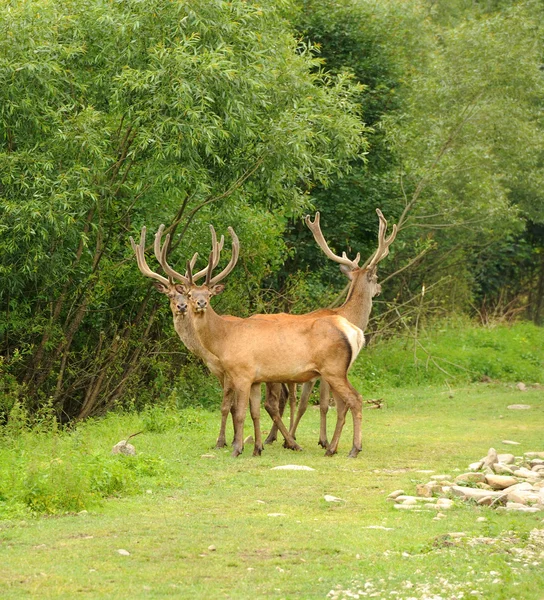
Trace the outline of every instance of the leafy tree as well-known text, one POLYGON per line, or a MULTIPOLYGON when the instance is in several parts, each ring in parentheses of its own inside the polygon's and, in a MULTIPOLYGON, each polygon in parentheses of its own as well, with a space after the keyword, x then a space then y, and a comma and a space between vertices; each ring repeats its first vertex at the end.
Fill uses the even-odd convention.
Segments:
POLYGON ((321 72, 311 46, 298 43, 279 3, 266 0, 262 3, 149 0, 118 3, 40 0, 4 4, 0 11, 0 342, 4 379, 15 377, 32 407, 52 396, 55 410, 67 418, 101 412, 131 393, 141 399, 160 393, 173 374, 168 350, 178 349, 167 309, 138 271, 127 241, 145 223, 151 230, 164 221, 173 237, 173 262, 180 262, 197 249, 206 257, 209 243, 206 225, 212 219, 219 228, 235 224, 244 246, 244 260, 251 261, 250 275, 239 269, 223 308, 244 313, 247 279, 256 287, 269 268, 280 261, 284 249, 280 236, 286 216, 300 211, 307 201, 305 192, 312 182, 326 182, 364 148, 363 127, 352 99, 359 91, 345 74, 334 78, 321 72))

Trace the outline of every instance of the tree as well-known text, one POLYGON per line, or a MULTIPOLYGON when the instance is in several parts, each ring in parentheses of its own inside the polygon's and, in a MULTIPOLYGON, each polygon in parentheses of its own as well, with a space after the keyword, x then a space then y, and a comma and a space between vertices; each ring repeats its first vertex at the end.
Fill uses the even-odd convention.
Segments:
MULTIPOLYGON (((324 183, 364 147, 363 127, 352 99, 357 90, 347 76, 331 77, 320 72, 311 45, 299 45, 278 4, 271 1, 256 5, 238 1, 90 3, 82 1, 39 0, 3 6, 0 15, 0 278, 0 344, 4 376, 15 376, 34 408, 51 396, 57 413, 69 418, 103 411, 128 394, 149 395, 144 388, 169 378, 171 371, 162 351, 176 344, 167 310, 139 275, 127 241, 144 223, 151 228, 164 221, 173 237, 174 263, 198 249, 206 255, 208 244, 206 225, 211 218, 219 227, 235 224, 242 241, 257 258, 252 266, 251 279, 261 280, 269 262, 278 262, 284 250, 279 236, 286 216, 299 211, 306 201, 305 191, 315 180, 324 183)), ((226 299, 243 313, 244 302, 233 293, 226 299)), ((231 289, 240 291, 245 279, 241 273, 231 289)))

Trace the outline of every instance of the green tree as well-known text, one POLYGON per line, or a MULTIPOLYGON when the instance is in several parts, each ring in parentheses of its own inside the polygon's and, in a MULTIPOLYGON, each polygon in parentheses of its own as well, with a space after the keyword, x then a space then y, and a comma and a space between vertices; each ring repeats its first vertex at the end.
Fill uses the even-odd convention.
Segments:
POLYGON ((321 72, 311 46, 298 43, 279 3, 268 1, 262 3, 149 0, 118 3, 40 0, 5 4, 0 10, 0 344, 4 380, 14 375, 31 407, 52 396, 56 412, 69 418, 103 411, 130 393, 141 399, 159 393, 171 376, 171 360, 164 350, 178 349, 167 309, 138 271, 127 240, 145 223, 151 229, 165 221, 173 238, 173 262, 181 261, 197 249, 206 255, 209 242, 206 225, 211 219, 220 229, 232 223, 241 237, 245 260, 251 260, 250 276, 239 269, 223 308, 244 312, 248 278, 254 287, 285 252, 280 236, 286 216, 299 212, 307 202, 306 190, 315 182, 325 183, 364 148, 363 127, 352 100, 358 89, 347 76, 332 77, 321 72))

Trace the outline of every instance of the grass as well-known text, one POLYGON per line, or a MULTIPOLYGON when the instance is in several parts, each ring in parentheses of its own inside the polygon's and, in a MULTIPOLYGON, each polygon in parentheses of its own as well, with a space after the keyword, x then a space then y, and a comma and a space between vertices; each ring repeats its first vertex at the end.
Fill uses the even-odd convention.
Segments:
POLYGON ((364 411, 364 450, 356 461, 345 458, 351 446, 351 427, 345 426, 338 457, 326 458, 317 446, 319 411, 309 409, 297 436, 305 451, 294 454, 276 445, 266 448, 261 458, 252 458, 250 446, 239 459, 231 459, 229 450, 211 450, 219 424, 219 411, 151 409, 142 414, 110 414, 104 419, 83 423, 74 433, 18 433, 0 442, 0 482, 5 518, 0 523, 0 597, 4 599, 32 597, 49 598, 287 598, 468 598, 541 600, 544 594, 543 544, 530 537, 533 530, 544 530, 543 515, 499 513, 487 508, 457 504, 441 521, 433 521, 433 514, 397 512, 384 497, 398 487, 410 493, 430 476, 420 470, 453 473, 484 455, 490 447, 511 451, 501 440, 517 440, 516 453, 544 449, 544 392, 537 386, 522 394, 512 384, 486 384, 383 389, 384 409, 364 411), (86 512, 52 505, 51 516, 35 516, 39 511, 20 494, 28 472, 45 473, 52 461, 65 467, 77 484, 70 486, 61 475, 55 485, 65 484, 68 495, 83 487, 86 512), (109 456, 112 445, 142 428, 145 432, 132 440, 140 455, 134 458, 109 456), (272 466, 291 463, 308 465, 316 471, 271 471, 272 466), (516 403, 531 404, 531 411, 511 411, 506 406, 516 403), (342 502, 327 503, 324 494, 340 497, 342 502), (118 473, 119 483, 108 488, 112 473, 118 473), (455 531, 467 534, 460 540, 449 535, 455 531))

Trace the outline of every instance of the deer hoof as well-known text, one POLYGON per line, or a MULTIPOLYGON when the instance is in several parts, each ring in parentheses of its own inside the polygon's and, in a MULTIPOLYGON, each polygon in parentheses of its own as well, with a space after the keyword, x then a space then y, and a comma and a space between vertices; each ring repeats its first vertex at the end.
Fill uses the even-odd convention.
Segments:
POLYGON ((277 437, 275 436, 270 436, 270 435, 264 440, 264 444, 271 444, 277 440, 277 437))
POLYGON ((243 446, 242 449, 239 449, 235 447, 232 452, 231 455, 233 458, 237 458, 242 452, 243 450, 243 446))
POLYGON ((226 447, 227 445, 226 441, 224 440, 219 440, 216 442, 215 449, 221 449, 226 447))
POLYGON ((361 451, 362 450, 355 447, 353 447, 348 455, 349 458, 357 458, 358 455, 361 451))
POLYGON ((322 447, 323 448, 328 448, 329 444, 328 440, 326 438, 323 440, 319 439, 318 445, 322 447))
POLYGON ((336 455, 336 450, 331 450, 330 447, 328 447, 325 453, 325 456, 329 457, 334 455, 335 453, 336 455))
POLYGON ((261 456, 262 450, 263 452, 263 448, 262 446, 260 447, 254 446, 253 456, 261 456))

